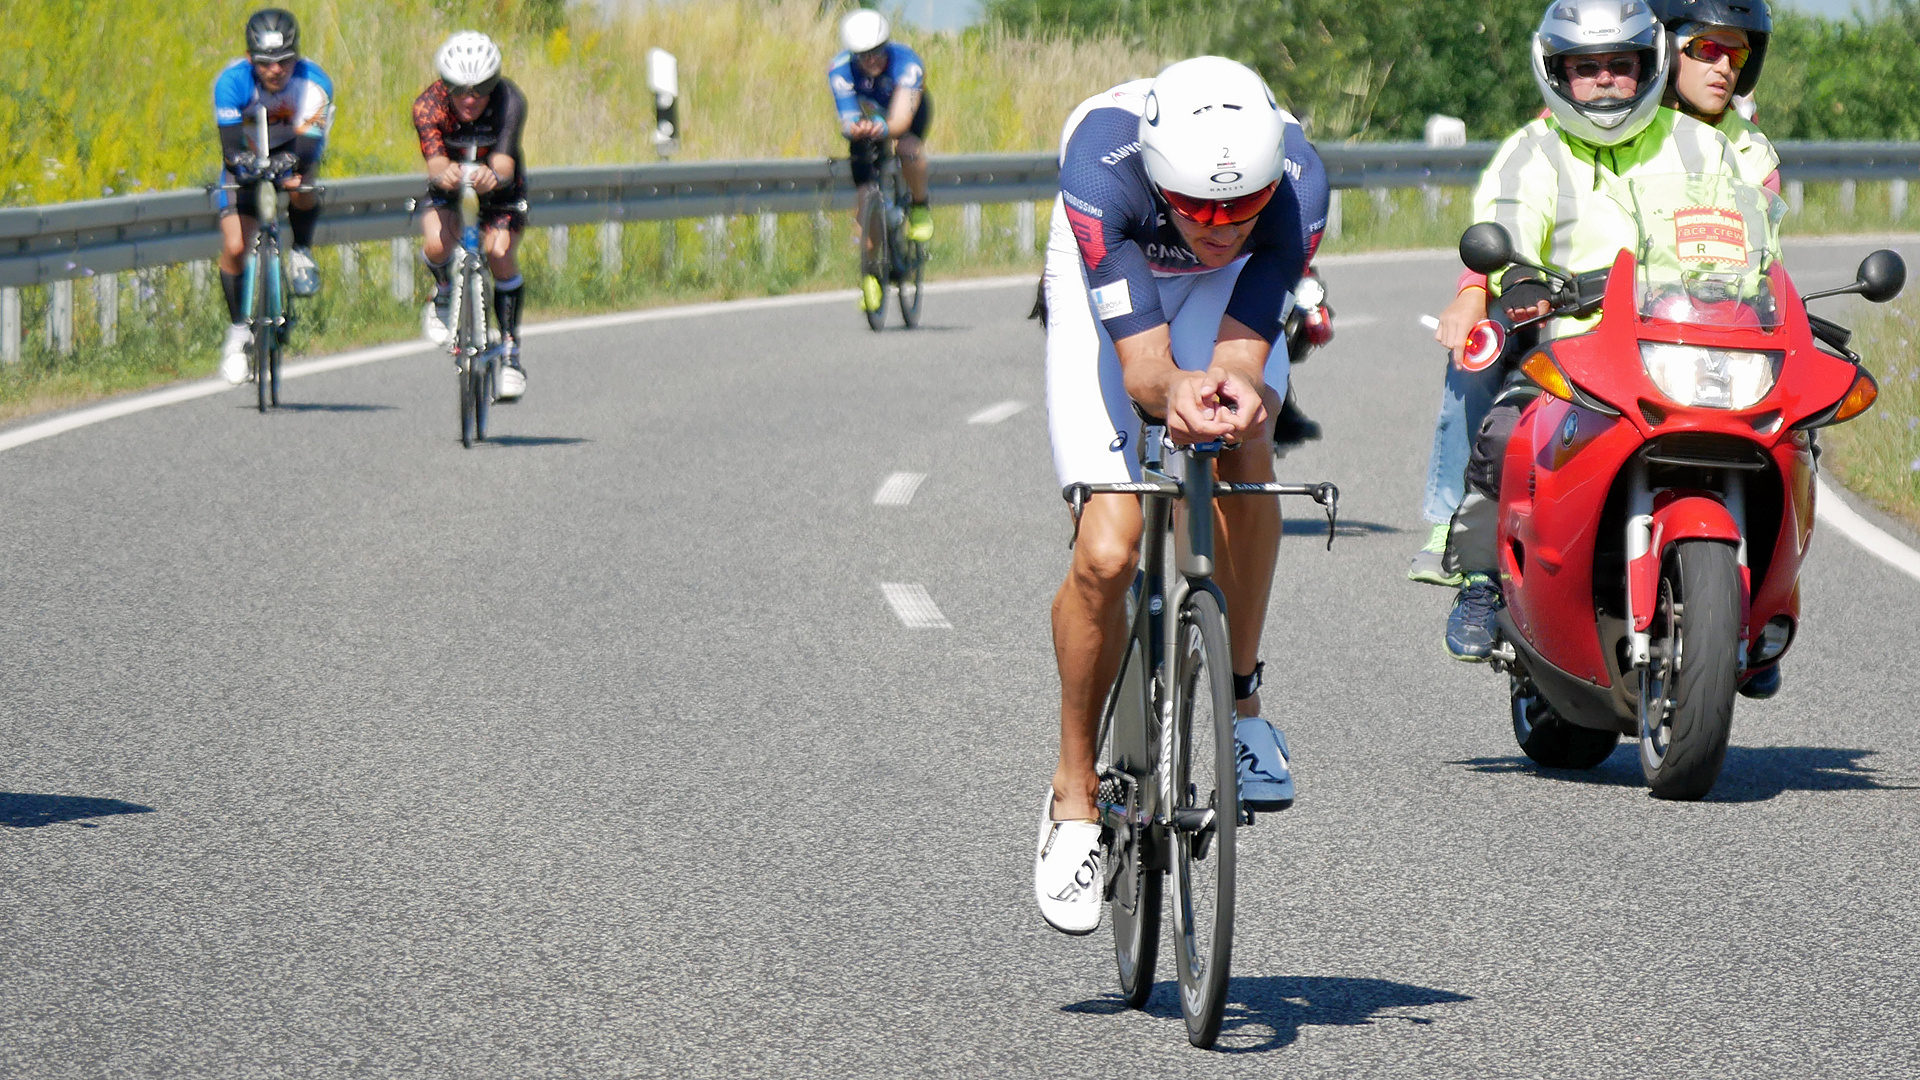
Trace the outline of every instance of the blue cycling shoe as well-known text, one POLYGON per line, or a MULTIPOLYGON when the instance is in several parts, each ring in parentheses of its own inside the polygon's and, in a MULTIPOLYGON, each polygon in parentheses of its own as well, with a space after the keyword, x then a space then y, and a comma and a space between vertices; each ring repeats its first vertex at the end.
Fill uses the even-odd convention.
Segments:
POLYGON ((1498 612, 1504 606, 1500 587, 1486 573, 1470 573, 1459 593, 1449 618, 1445 640, 1448 651, 1456 659, 1468 662, 1483 662, 1489 658, 1498 635, 1498 612))
POLYGON ((1236 719, 1235 727, 1237 771, 1241 805, 1248 810, 1269 812, 1287 809, 1294 802, 1294 786, 1285 739, 1270 723, 1258 717, 1236 719))

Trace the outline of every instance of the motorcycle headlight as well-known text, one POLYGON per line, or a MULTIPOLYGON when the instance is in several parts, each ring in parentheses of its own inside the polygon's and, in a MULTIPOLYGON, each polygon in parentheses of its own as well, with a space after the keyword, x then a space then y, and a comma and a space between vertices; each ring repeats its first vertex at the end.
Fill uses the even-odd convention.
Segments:
POLYGON ((1656 342, 1640 342, 1644 369, 1661 393, 1680 405, 1724 409, 1745 409, 1757 403, 1767 395, 1774 385, 1776 363, 1784 357, 1782 353, 1717 349, 1656 342))

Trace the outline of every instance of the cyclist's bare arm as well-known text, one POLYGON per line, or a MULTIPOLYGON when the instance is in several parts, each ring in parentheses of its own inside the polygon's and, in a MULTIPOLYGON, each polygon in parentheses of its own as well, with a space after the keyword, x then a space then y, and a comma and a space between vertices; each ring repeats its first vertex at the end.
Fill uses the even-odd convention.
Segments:
POLYGON ((1261 397, 1264 367, 1271 345, 1232 316, 1224 316, 1209 370, 1202 372, 1182 370, 1173 362, 1170 328, 1165 323, 1114 342, 1128 395, 1150 413, 1167 419, 1169 433, 1176 442, 1191 443, 1227 436, 1241 438, 1257 429, 1267 416, 1261 397))
POLYGON ((890 102, 887 123, 890 135, 896 139, 908 133, 921 99, 922 91, 915 89, 899 89, 893 94, 890 102))

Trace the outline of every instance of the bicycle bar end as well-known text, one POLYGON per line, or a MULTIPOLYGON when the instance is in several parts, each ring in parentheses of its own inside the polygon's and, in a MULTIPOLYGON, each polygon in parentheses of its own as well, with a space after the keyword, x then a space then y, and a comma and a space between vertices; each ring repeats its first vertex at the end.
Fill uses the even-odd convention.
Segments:
POLYGON ((1090 491, 1089 485, 1082 483, 1074 483, 1063 489, 1063 497, 1069 504, 1073 522, 1073 533, 1068 546, 1071 551, 1076 545, 1082 516, 1090 491))

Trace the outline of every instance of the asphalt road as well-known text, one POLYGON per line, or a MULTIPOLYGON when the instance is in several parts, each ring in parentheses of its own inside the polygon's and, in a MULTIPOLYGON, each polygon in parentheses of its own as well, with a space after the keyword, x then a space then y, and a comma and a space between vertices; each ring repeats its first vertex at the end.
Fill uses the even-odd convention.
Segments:
MULTIPOLYGON (((1908 1077, 1920 1071, 1920 673, 1920 585, 1823 529, 1805 572, 1805 622, 1778 699, 1740 703, 1724 777, 1705 803, 1649 799, 1630 746, 1589 774, 1541 771, 1519 756, 1507 725, 1504 678, 1446 659, 1439 639, 1450 595, 1400 576, 1424 534, 1418 504, 1440 368, 1416 316, 1443 303, 1454 272, 1446 258, 1373 257, 1326 266, 1340 336, 1296 374, 1327 439, 1284 460, 1282 477, 1340 483, 1344 526, 1328 554, 1309 506, 1289 525, 1266 641, 1270 705, 1295 749, 1301 800, 1244 836, 1236 974, 1219 1053, 1188 1048, 1170 982, 1139 1013, 1118 1007, 1107 935, 1068 940, 1044 928, 1030 898, 1032 834, 1052 760, 1056 690, 1046 620, 1069 534, 1047 456, 1039 331, 1025 320, 1029 286, 932 295, 921 331, 869 334, 849 300, 553 334, 529 341, 530 395, 495 414, 498 443, 462 451, 447 361, 424 354, 289 382, 290 409, 262 417, 242 390, 120 418, 0 454, 0 736, 0 1076, 23 1077, 1065 1076, 1908 1077), (945 628, 904 628, 881 585, 923 586, 945 628), (925 474, 904 506, 874 503, 898 472, 925 474)), ((1868 244, 1800 248, 1801 284, 1843 280, 1868 244)))

